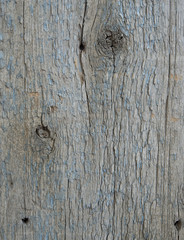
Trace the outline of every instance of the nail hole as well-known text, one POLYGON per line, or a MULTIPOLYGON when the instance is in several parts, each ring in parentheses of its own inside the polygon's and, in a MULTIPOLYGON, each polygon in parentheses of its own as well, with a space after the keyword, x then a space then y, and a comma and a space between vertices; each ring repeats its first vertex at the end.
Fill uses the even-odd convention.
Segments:
POLYGON ((29 222, 29 218, 26 217, 22 219, 22 221, 25 225, 26 224, 29 222))
POLYGON ((85 46, 82 42, 79 47, 79 48, 82 52, 85 48, 85 46))
POLYGON ((182 224, 181 219, 177 220, 174 224, 175 228, 176 226, 176 228, 178 232, 181 228, 182 224))

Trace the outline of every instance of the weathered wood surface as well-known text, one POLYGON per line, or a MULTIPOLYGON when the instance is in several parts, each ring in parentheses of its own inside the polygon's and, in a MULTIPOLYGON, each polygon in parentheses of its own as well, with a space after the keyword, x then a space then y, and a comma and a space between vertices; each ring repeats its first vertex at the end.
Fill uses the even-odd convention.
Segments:
POLYGON ((184 2, 180 0, 123 0, 119 1, 101 0, 96 1, 92 0, 38 0, 0 0, 0 7, 0 155, 0 240, 39 239, 95 240, 146 239, 184 239, 184 204, 183 161, 184 77, 184 2))

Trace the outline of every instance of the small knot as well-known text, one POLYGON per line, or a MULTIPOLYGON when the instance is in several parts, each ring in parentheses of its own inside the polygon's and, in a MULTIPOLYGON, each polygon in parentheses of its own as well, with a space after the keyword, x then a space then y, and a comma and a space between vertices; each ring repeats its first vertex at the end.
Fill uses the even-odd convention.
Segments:
POLYGON ((99 32, 97 40, 97 48, 98 52, 104 55, 109 56, 115 55, 123 51, 126 51, 127 49, 127 42, 125 34, 121 31, 120 27, 116 26, 105 26, 105 28, 99 32))
POLYGON ((50 138, 50 131, 47 126, 43 126, 39 125, 36 129, 36 134, 41 138, 50 138))
POLYGON ((29 222, 29 218, 26 217, 22 219, 22 221, 25 225, 26 224, 29 222))
POLYGON ((177 220, 174 224, 175 228, 176 226, 177 231, 180 231, 182 224, 182 222, 180 218, 179 220, 177 220))

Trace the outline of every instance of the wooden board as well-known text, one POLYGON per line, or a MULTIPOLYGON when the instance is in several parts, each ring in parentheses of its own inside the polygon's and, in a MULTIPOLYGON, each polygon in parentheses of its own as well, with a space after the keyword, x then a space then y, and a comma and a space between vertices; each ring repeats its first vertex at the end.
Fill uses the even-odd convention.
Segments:
POLYGON ((184 134, 183 129, 184 107, 184 2, 180 0, 126 0, 116 1, 100 0, 96 1, 88 0, 28 0, 10 1, 0 0, 0 164, 0 239, 5 240, 25 239, 34 240, 48 239, 59 240, 65 239, 124 240, 158 239, 167 240, 184 239, 184 209, 183 156, 184 134))

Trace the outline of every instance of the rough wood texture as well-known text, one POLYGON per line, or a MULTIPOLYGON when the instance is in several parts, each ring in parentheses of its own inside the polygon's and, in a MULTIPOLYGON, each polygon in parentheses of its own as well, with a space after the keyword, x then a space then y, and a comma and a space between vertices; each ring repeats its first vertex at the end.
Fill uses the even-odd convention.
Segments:
POLYGON ((183 151, 184 137, 183 133, 184 105, 184 27, 184 0, 123 0, 119 1, 103 0, 28 0, 10 1, 0 0, 0 7, 0 104, 0 240, 38 239, 69 240, 75 239, 116 240, 163 239, 167 240, 184 239, 184 214, 183 151))

